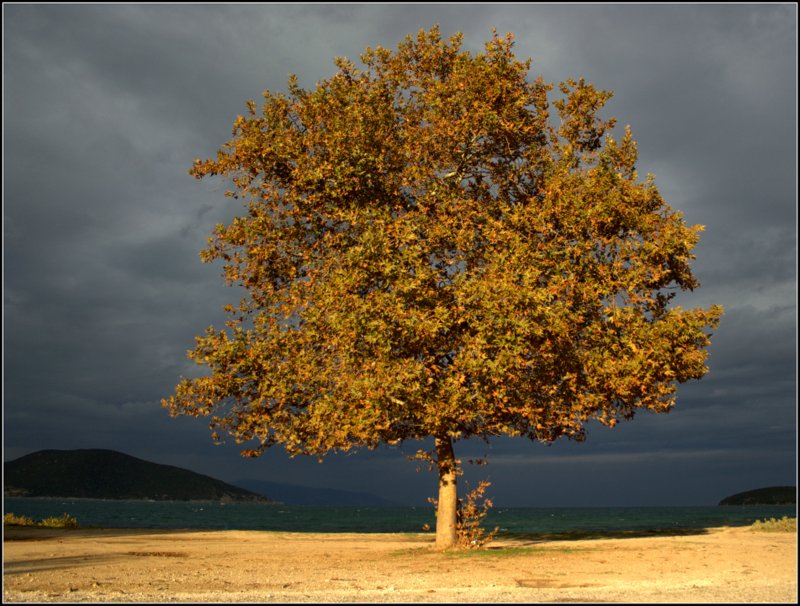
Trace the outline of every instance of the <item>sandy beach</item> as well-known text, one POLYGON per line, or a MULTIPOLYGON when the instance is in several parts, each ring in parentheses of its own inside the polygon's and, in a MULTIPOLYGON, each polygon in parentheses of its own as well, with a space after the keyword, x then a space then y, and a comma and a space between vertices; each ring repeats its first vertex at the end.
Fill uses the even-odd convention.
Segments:
POLYGON ((592 536, 521 536, 493 541, 486 550, 450 553, 435 553, 431 534, 335 534, 250 531, 217 531, 213 532, 101 529, 62 530, 8 527, 4 531, 4 602, 571 602, 797 602, 797 535, 793 533, 756 533, 747 528, 721 528, 664 534, 608 533, 592 536))

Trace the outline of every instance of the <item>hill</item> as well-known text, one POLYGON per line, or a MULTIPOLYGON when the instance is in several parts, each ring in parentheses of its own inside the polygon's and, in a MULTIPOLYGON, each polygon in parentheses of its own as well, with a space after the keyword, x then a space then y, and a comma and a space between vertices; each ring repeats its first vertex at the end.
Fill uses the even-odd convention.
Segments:
POLYGON ((796 503, 796 486, 780 486, 778 487, 768 487, 747 491, 729 496, 720 501, 719 505, 787 505, 796 503))
POLYGON ((398 506, 402 505, 369 493, 280 483, 251 479, 243 479, 236 482, 237 485, 262 494, 269 494, 271 498, 287 505, 363 506, 377 507, 398 506))
POLYGON ((24 456, 4 464, 4 495, 9 496, 93 498, 100 499, 205 500, 242 501, 271 501, 261 495, 182 468, 149 462, 117 451, 98 449, 81 449, 77 450, 42 450, 24 456))

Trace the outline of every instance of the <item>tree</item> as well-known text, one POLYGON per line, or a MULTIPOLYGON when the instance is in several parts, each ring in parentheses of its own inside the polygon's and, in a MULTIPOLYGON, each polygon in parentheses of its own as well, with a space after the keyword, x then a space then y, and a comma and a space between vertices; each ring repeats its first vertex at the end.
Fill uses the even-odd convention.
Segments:
POLYGON ((661 197, 651 175, 641 182, 636 172, 637 150, 629 128, 618 142, 612 136, 613 120, 601 120, 599 112, 611 94, 581 80, 562 82, 552 117, 548 97, 553 85, 527 79, 531 61, 519 62, 513 54, 513 37, 494 34, 480 55, 462 51, 460 33, 444 41, 437 27, 405 39, 395 51, 368 48, 362 56, 363 71, 344 58, 336 58, 337 74, 307 91, 290 75, 287 94, 263 93, 263 107, 247 101, 247 115, 236 117, 232 137, 212 160, 196 160, 189 173, 198 178, 220 174, 234 185, 225 195, 246 200, 246 214, 216 227, 202 260, 223 260, 225 279, 247 293, 237 306, 228 305, 227 330, 208 329, 188 356, 211 374, 181 381, 165 405, 173 415, 209 415, 216 441, 222 431, 251 446, 242 454, 256 457, 273 445, 282 445, 290 455, 314 455, 433 438, 439 481, 436 546, 443 549, 455 544, 458 463, 452 445, 459 439, 508 435, 549 443, 562 436, 581 441, 591 418, 610 426, 642 409, 664 413, 675 405, 676 384, 704 376, 709 333, 722 315, 721 307, 687 310, 669 304, 677 291, 699 286, 689 267, 702 225, 690 227, 661 197))

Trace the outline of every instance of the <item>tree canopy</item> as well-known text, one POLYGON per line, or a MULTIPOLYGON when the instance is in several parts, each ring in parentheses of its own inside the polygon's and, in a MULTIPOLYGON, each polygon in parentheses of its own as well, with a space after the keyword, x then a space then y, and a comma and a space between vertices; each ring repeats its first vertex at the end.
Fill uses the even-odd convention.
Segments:
POLYGON ((590 418, 610 426, 642 409, 664 413, 675 405, 676 384, 703 377, 710 330, 723 314, 720 307, 687 310, 670 304, 677 292, 699 286, 689 267, 702 226, 690 226, 662 198, 651 175, 642 180, 636 172, 637 148, 628 127, 617 141, 613 136, 614 120, 599 115, 610 94, 580 79, 561 82, 557 99, 549 103, 553 85, 528 78, 531 62, 514 58, 513 37, 494 34, 482 53, 464 52, 460 33, 445 41, 436 27, 401 42, 396 50, 366 48, 360 68, 343 57, 336 59, 337 73, 307 91, 290 75, 287 94, 264 91, 262 107, 248 100, 246 115, 235 118, 232 136, 213 159, 195 161, 190 173, 198 178, 219 174, 233 184, 228 196, 245 200, 246 212, 226 225, 217 225, 202 259, 223 261, 226 281, 243 287, 246 296, 231 306, 226 329, 209 328, 188 356, 211 371, 207 376, 182 380, 165 404, 173 414, 210 415, 215 438, 224 432, 249 445, 243 454, 254 456, 277 444, 291 454, 323 454, 435 437, 440 473, 453 471, 452 442, 461 438, 511 435, 549 443, 562 436, 582 440, 590 418))

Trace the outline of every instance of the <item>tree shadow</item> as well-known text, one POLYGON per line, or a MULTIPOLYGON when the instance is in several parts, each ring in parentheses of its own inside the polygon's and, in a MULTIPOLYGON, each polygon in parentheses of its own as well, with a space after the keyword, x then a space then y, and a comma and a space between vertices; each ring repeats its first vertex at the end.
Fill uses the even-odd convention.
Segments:
MULTIPOLYGON (((521 545, 557 541, 567 541, 640 538, 704 535, 709 534, 709 528, 664 528, 663 529, 611 530, 594 531, 590 530, 581 530, 554 532, 500 532, 495 538, 499 541, 507 541, 521 545)), ((490 546, 489 549, 502 549, 502 546, 490 546)))
POLYGON ((106 538, 130 536, 153 536, 192 532, 213 532, 213 530, 144 528, 101 528, 85 527, 74 529, 25 526, 3 525, 3 541, 42 541, 55 540, 63 538, 106 538))
POLYGON ((4 575, 10 576, 14 575, 40 573, 41 572, 73 569, 84 566, 102 565, 111 563, 125 558, 127 554, 115 553, 110 554, 63 556, 55 556, 24 560, 8 561, 4 562, 4 575))

